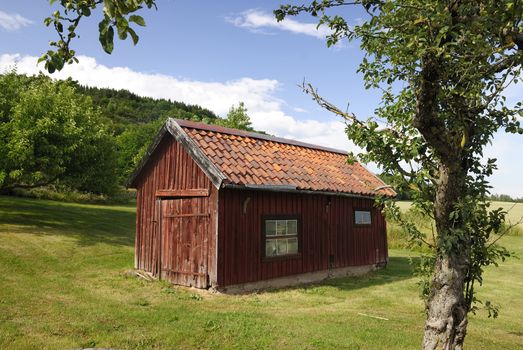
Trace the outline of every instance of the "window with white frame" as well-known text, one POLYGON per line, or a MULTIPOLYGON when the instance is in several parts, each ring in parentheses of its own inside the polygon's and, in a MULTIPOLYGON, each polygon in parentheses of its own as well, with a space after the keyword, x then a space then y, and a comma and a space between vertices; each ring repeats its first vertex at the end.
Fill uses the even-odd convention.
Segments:
POLYGON ((265 257, 277 257, 282 256, 295 255, 299 253, 298 224, 298 218, 294 217, 287 218, 264 218, 263 223, 264 243, 265 257))

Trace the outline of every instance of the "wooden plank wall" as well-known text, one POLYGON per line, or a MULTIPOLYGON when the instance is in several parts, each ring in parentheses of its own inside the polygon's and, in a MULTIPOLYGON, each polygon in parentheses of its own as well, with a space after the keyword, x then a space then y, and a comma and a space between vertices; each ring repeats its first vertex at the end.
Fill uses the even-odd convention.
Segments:
POLYGON ((375 264, 387 261, 386 225, 382 214, 375 208, 373 200, 345 197, 308 194, 300 194, 222 189, 220 191, 218 225, 218 286, 224 286, 269 279, 289 275, 340 267, 375 264), (301 215, 300 253, 298 257, 274 259, 264 259, 262 248, 262 215, 279 215, 301 215), (353 221, 353 209, 370 209, 372 213, 372 226, 354 226, 353 221), (244 203, 249 196, 249 201, 244 211, 244 203))
MULTIPOLYGON (((171 135, 166 134, 139 177, 137 183, 137 208, 135 254, 135 267, 157 274, 158 256, 158 227, 159 210, 156 200, 156 191, 161 190, 206 189, 210 190, 209 209, 211 215, 208 235, 208 266, 211 283, 216 281, 215 259, 216 243, 217 202, 218 192, 204 173, 183 148, 171 135)), ((174 252, 164 252, 164 254, 174 254, 174 252)))
POLYGON ((208 243, 210 219, 209 210, 209 197, 205 196, 174 198, 161 199, 162 210, 161 235, 162 246, 161 267, 162 278, 170 281, 175 284, 200 288, 208 288, 208 243))

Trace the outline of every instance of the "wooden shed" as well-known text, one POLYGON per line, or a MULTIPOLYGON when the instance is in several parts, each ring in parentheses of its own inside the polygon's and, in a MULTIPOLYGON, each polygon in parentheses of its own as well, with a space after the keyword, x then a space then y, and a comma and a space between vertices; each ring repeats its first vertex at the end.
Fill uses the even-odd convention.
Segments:
POLYGON ((374 205, 375 195, 394 196, 395 192, 359 163, 348 164, 345 152, 301 142, 195 122, 169 119, 159 133, 138 168, 129 180, 128 186, 137 189, 137 207, 135 257, 135 267, 176 284, 201 288, 213 287, 224 290, 276 287, 319 280, 326 277, 361 273, 387 263, 388 258, 385 219, 374 205))

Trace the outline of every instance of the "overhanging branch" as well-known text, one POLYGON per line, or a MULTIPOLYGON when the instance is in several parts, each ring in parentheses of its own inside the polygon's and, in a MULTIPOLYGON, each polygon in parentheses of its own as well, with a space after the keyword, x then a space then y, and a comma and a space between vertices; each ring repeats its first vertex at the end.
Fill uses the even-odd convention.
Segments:
MULTIPOLYGON (((321 107, 329 111, 330 112, 342 117, 348 123, 355 125, 359 127, 371 131, 367 124, 358 119, 354 114, 348 112, 344 112, 333 104, 320 96, 317 90, 313 88, 312 84, 304 82, 300 86, 304 92, 311 96, 316 103, 321 107)), ((403 168, 398 162, 394 162, 390 164, 397 172, 403 176, 405 181, 408 182, 404 177, 413 178, 417 175, 414 171, 408 171, 403 168)), ((382 133, 389 132, 395 137, 399 138, 403 137, 398 131, 390 128, 384 128, 374 131, 377 133, 382 133)))

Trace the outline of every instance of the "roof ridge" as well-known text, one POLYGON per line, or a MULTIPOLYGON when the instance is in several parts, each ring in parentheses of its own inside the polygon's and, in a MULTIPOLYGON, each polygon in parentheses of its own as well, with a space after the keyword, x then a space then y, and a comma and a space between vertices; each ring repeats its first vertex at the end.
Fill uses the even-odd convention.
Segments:
POLYGON ((348 152, 333 148, 317 145, 296 140, 278 137, 259 133, 224 127, 218 125, 214 125, 182 119, 171 118, 182 127, 188 128, 208 131, 237 136, 257 139, 301 147, 311 149, 315 149, 337 154, 348 155, 348 152))
POLYGON ((127 185, 130 187, 137 186, 136 182, 153 153, 157 151, 159 145, 168 134, 174 138, 204 172, 217 189, 227 185, 235 186, 256 185, 270 190, 276 186, 279 191, 284 187, 287 192, 291 185, 296 187, 296 191, 331 193, 342 193, 374 196, 382 194, 388 197, 393 197, 396 193, 358 161, 354 167, 341 160, 337 151, 303 143, 264 135, 188 121, 181 121, 169 118, 156 136, 137 169, 132 174, 127 185), (250 146, 241 147, 237 145, 242 137, 262 139, 270 142, 249 142, 250 146), (327 152, 327 156, 315 157, 309 153, 310 149, 319 149, 327 152), (252 159, 247 163, 242 157, 251 152, 252 159), (239 139, 222 136, 226 134, 238 135, 239 139), (198 132, 199 128, 210 132, 198 132), (209 135, 211 139, 207 140, 205 135, 209 135), (297 148, 286 146, 290 144, 297 148), (281 155, 274 152, 281 151, 281 155))

